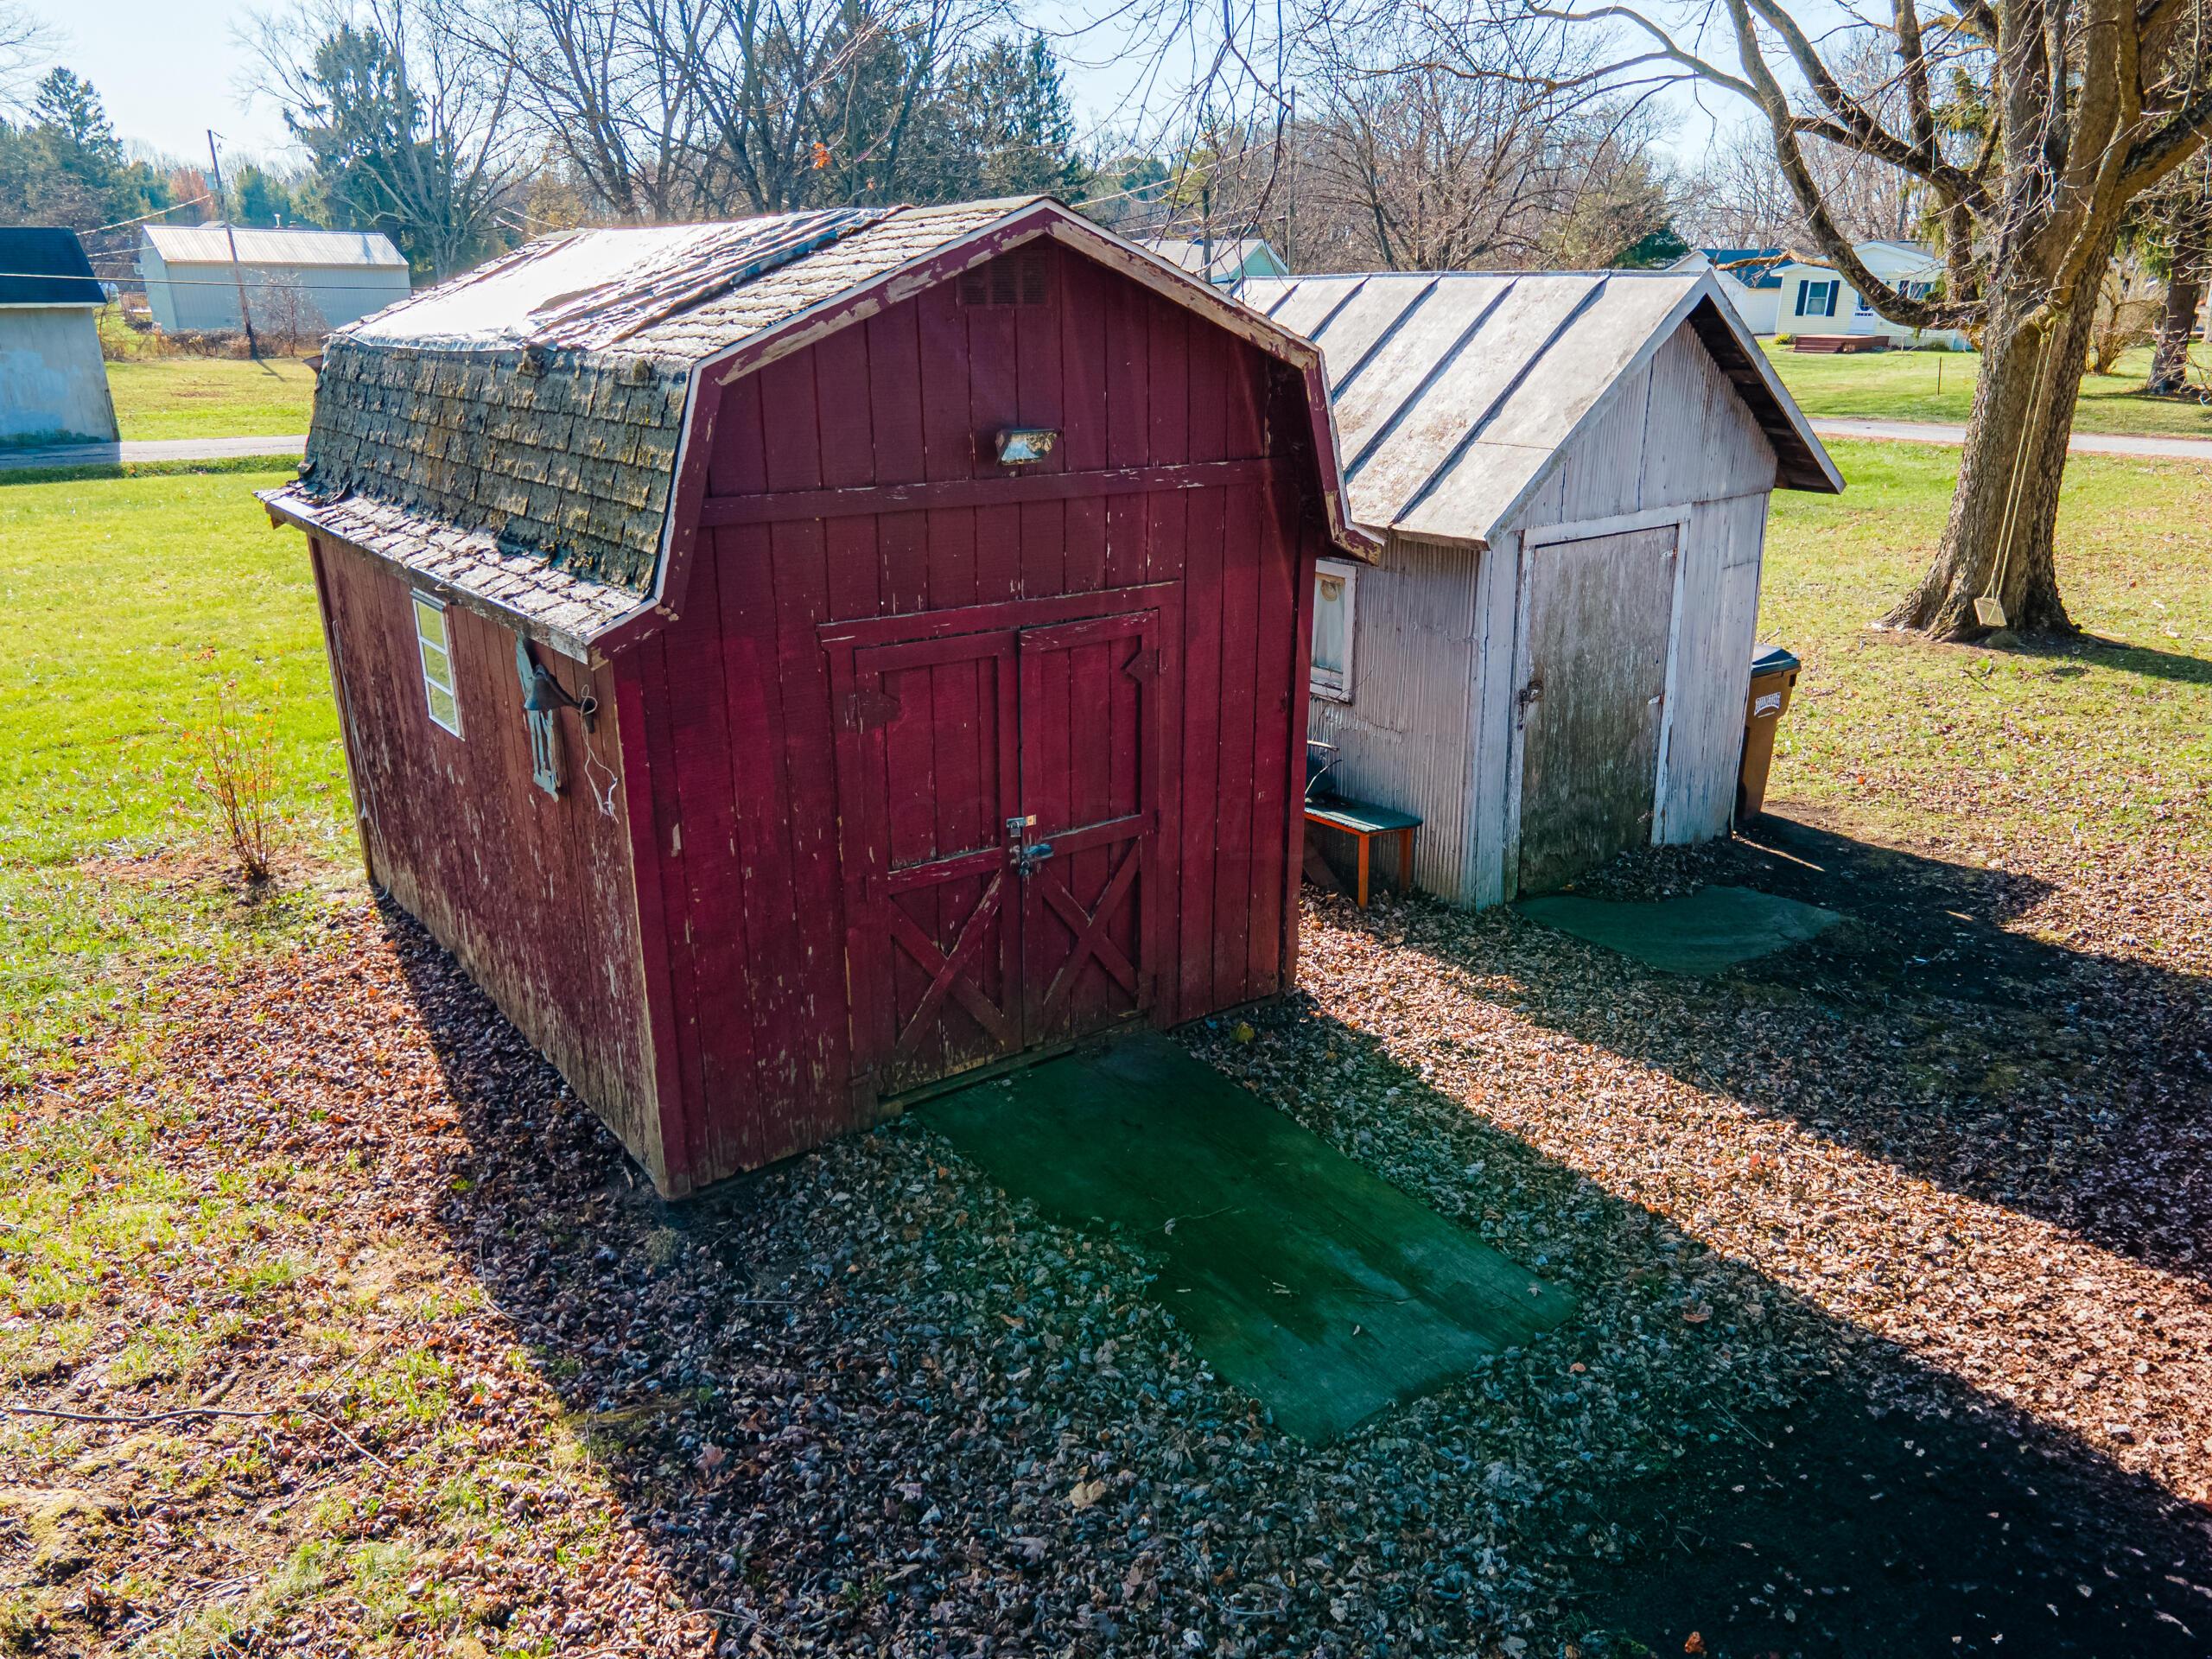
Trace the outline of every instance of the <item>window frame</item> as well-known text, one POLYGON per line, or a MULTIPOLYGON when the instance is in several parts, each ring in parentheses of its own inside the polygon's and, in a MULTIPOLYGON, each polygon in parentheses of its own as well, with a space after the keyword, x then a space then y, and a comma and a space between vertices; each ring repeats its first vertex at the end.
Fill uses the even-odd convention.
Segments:
POLYGON ((1322 557, 1316 561, 1313 595, 1313 613, 1309 629, 1309 696, 1347 704, 1353 701, 1355 667, 1357 587, 1361 567, 1351 561, 1322 557), (1312 657, 1311 630, 1319 624, 1320 613, 1320 582, 1324 576, 1341 579, 1344 584, 1344 648, 1340 677, 1333 671, 1324 671, 1312 657), (1330 677, 1328 683, 1322 678, 1325 671, 1330 677))
POLYGON ((1800 279, 1795 315, 1822 317, 1834 315, 1839 289, 1841 285, 1840 277, 1822 280, 1800 279))
POLYGON ((447 604, 441 597, 416 589, 410 589, 410 607, 423 686, 426 713, 432 724, 453 736, 465 741, 447 604), (442 681, 434 673, 430 655, 434 651, 444 660, 445 676, 442 681), (442 694, 451 709, 451 721, 440 715, 438 700, 442 694), (426 619, 435 620, 437 638, 434 640, 426 630, 426 619))

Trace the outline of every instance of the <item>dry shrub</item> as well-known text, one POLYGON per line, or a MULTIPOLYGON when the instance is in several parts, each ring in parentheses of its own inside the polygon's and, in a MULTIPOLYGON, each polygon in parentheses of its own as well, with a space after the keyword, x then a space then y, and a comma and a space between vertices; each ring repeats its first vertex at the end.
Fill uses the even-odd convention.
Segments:
POLYGON ((207 804, 215 829, 239 873, 250 885, 259 886, 269 880, 283 824, 277 809, 274 740, 267 711, 247 707, 233 678, 218 683, 203 723, 183 733, 194 760, 193 785, 207 804))
POLYGON ((2100 286, 2091 331, 2089 351, 2091 372, 2102 376, 2115 372, 2123 353, 2149 341, 2162 307, 2162 298, 2150 290, 2149 281, 2127 261, 2114 260, 2100 286))

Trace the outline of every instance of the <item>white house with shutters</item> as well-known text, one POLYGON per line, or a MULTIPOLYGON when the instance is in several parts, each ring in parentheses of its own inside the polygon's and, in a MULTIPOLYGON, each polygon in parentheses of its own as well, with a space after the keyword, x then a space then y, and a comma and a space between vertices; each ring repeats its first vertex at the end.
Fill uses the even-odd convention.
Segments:
MULTIPOLYGON (((1800 253, 1779 266, 1775 273, 1780 287, 1777 331, 1783 334, 1883 335, 1899 346, 1968 350, 1970 343, 1960 330, 1908 328, 1881 317, 1836 270, 1814 256, 1800 253)), ((1868 270, 1910 296, 1922 297, 1939 289, 1944 275, 1942 254, 1923 244, 1898 240, 1872 240, 1853 244, 1854 251, 1868 270)))
POLYGON ((1769 497, 1776 488, 1838 493, 1843 480, 1712 270, 1676 272, 1396 273, 1251 281, 1241 298, 1323 347, 1352 518, 1386 540, 1376 565, 1322 559, 1317 578, 1308 732, 1336 749, 1328 780, 1339 795, 1419 815, 1414 884, 1452 902, 1480 906, 1562 886, 1630 847, 1700 841, 1730 832, 1744 734, 1769 497))

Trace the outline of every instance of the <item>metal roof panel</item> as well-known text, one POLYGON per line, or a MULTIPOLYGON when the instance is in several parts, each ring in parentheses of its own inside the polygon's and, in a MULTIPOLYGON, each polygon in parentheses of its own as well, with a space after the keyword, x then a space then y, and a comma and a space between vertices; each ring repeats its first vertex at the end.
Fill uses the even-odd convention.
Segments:
POLYGON ((230 228, 218 223, 196 226, 143 226, 143 239, 167 264, 232 264, 231 237, 235 236, 237 261, 251 265, 353 266, 406 267, 407 262, 387 237, 378 232, 304 229, 230 228))

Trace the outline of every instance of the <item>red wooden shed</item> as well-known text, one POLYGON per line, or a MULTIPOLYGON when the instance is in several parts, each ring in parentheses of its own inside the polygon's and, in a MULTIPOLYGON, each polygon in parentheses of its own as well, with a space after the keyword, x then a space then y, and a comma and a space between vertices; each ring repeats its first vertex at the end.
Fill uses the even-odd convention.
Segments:
POLYGON ((369 873, 454 954, 672 1196, 876 1120, 915 1090, 1135 1020, 1167 1026, 1281 991, 1294 978, 1309 601, 1317 554, 1370 550, 1347 522, 1318 353, 1312 346, 1044 198, 927 209, 842 210, 715 225, 580 232, 544 241, 339 332, 329 343, 300 481, 263 496, 273 516, 308 531, 369 873))

